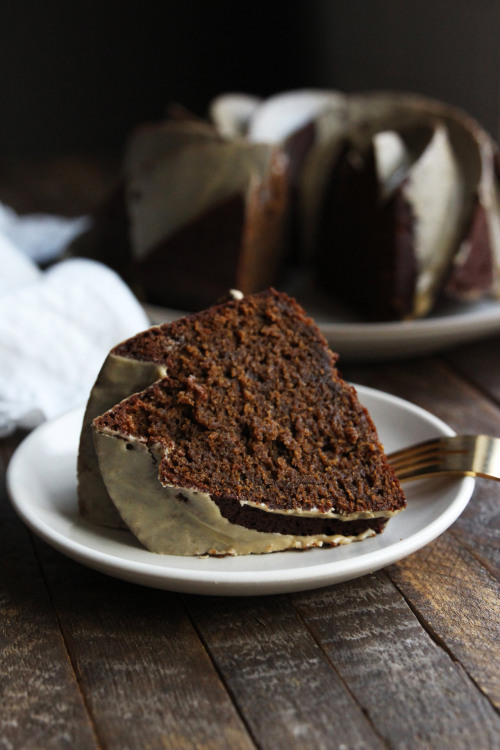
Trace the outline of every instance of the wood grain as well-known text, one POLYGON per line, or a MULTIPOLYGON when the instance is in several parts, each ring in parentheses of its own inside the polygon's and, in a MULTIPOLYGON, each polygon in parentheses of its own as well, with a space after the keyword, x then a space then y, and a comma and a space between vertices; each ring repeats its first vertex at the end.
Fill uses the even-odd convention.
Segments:
POLYGON ((6 521, 1 526, 0 602, 0 746, 7 749, 32 750, 68 748, 75 750, 90 750, 98 747, 66 650, 55 614, 27 530, 17 521, 6 521))
POLYGON ((450 534, 445 534, 433 543, 389 569, 389 575, 412 605, 421 620, 432 633, 461 664, 477 685, 496 707, 500 710, 500 621, 498 617, 498 603, 500 599, 500 583, 450 534))
POLYGON ((304 620, 340 675, 375 727, 390 747, 411 750, 418 748, 496 748, 500 734, 500 718, 486 698, 478 692, 461 667, 448 653, 433 641, 383 572, 317 592, 303 592, 292 597, 304 620))
POLYGON ((484 479, 478 479, 472 498, 462 515, 452 527, 452 533, 460 539, 463 546, 472 551, 474 555, 490 573, 500 580, 500 485, 484 479))
POLYGON ((204 749, 250 750, 254 746, 190 621, 177 595, 122 582, 93 572, 64 558, 40 543, 40 554, 67 647, 98 736, 104 747, 128 750, 165 748, 169 750, 204 749))
POLYGON ((375 367, 346 367, 344 373, 349 379, 359 383, 377 388, 406 399, 421 406, 442 419, 459 432, 485 432, 500 436, 500 409, 476 387, 463 379, 444 362, 435 358, 388 363, 375 367))
POLYGON ((380 748, 384 746, 336 672, 312 638, 286 596, 273 596, 264 598, 218 598, 185 597, 186 605, 224 681, 227 685, 241 713, 245 716, 252 735, 262 750, 283 750, 310 747, 320 750, 332 748, 380 748))
POLYGON ((500 381, 498 375, 500 371, 500 336, 495 336, 478 342, 474 344, 458 348, 446 353, 445 358, 456 370, 468 380, 476 385, 498 404, 500 405, 500 381))

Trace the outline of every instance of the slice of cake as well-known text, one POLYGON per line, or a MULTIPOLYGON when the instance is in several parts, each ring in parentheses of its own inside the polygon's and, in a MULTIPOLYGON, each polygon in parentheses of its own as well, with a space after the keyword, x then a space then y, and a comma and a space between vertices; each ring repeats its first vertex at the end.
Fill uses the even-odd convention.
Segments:
POLYGON ((152 328, 115 348, 108 359, 105 374, 91 399, 82 434, 88 437, 90 412, 100 403, 115 399, 115 405, 92 421, 98 462, 87 460, 87 475, 80 473, 80 500, 82 511, 89 517, 86 495, 89 469, 100 476, 123 522, 144 545, 153 552, 181 555, 234 555, 342 544, 381 532, 390 517, 405 507, 404 494, 385 456, 369 414, 359 401, 354 388, 342 380, 336 368, 336 359, 315 324, 294 300, 282 293, 270 290, 224 303, 170 324, 152 328), (161 374, 165 377, 119 402, 128 379, 131 394, 137 382, 161 374))

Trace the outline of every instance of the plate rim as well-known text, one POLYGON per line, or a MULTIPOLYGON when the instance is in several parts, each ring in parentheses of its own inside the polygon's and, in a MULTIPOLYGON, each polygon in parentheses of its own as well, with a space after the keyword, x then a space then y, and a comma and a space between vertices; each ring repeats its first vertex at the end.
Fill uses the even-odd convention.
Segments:
MULTIPOLYGON (((475 484, 474 478, 468 477, 454 480, 457 484, 457 492, 452 502, 425 527, 405 538, 381 548, 342 560, 328 560, 308 566, 297 567, 290 571, 286 567, 272 570, 207 570, 169 567, 123 557, 112 552, 87 546, 80 540, 73 540, 56 528, 52 527, 36 514, 36 507, 24 502, 16 486, 18 474, 22 469, 25 456, 38 441, 43 439, 45 433, 68 421, 75 420, 80 424, 83 417, 83 407, 78 407, 54 419, 44 423, 31 432, 16 449, 7 468, 7 491, 15 511, 30 530, 47 543, 68 557, 89 567, 114 577, 155 588, 188 593, 234 595, 250 595, 273 594, 314 589, 352 579, 386 567, 426 546, 446 530, 461 515, 472 495, 475 484)), ((441 434, 454 435, 454 430, 442 420, 421 407, 407 400, 368 386, 354 384, 362 402, 365 394, 380 401, 395 404, 423 418, 441 434)), ((81 520, 86 529, 92 530, 92 523, 81 520)), ((165 559, 173 556, 160 556, 165 559)), ((308 554, 301 551, 296 554, 308 554)))

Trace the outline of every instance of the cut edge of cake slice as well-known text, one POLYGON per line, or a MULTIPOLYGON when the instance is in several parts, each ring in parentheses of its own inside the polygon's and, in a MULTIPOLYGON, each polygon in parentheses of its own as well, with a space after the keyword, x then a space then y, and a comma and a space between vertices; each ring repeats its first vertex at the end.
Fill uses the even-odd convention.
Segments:
POLYGON ((183 320, 185 338, 173 346, 166 377, 114 406, 92 422, 101 477, 126 526, 150 551, 178 555, 235 555, 343 544, 382 532, 387 519, 405 507, 404 493, 388 463, 368 412, 359 402, 354 388, 342 380, 335 367, 336 360, 315 324, 291 297, 271 290, 232 301, 183 320), (210 343, 216 331, 221 335, 214 345, 210 343), (266 373, 275 375, 267 384, 266 373))

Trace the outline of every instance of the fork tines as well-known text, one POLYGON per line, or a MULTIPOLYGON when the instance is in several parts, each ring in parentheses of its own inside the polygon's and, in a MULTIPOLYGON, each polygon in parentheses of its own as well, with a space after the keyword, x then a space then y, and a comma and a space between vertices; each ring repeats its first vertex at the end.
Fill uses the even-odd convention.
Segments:
POLYGON ((451 473, 500 479, 500 439, 484 435, 462 435, 458 436, 431 439, 395 452, 390 455, 389 459, 400 480, 415 479, 430 475, 451 473))

